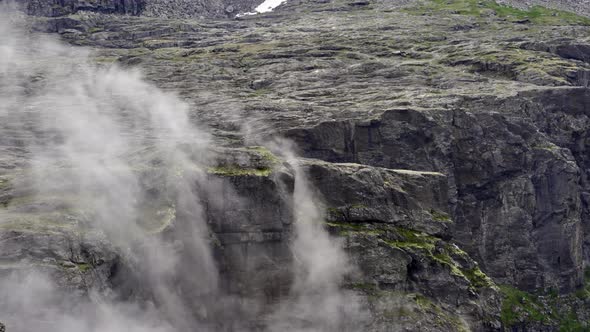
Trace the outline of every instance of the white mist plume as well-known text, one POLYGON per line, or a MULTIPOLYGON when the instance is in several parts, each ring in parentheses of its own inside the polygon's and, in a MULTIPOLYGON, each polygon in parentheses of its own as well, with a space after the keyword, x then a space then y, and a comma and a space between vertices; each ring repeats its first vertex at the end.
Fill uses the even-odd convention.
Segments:
POLYGON ((325 217, 321 199, 314 189, 294 152, 295 150, 290 141, 279 140, 270 144, 269 148, 282 156, 293 169, 295 177, 295 184, 292 200, 294 216, 294 237, 292 243, 292 249, 294 256, 294 281, 290 294, 290 300, 282 303, 271 318, 273 331, 355 331, 362 330, 362 326, 368 316, 359 299, 355 293, 341 289, 342 282, 355 271, 344 250, 342 241, 330 236, 324 225, 325 217))
MULTIPOLYGON (((26 146, 30 155, 35 194, 39 197, 48 195, 70 197, 68 204, 91 215, 88 227, 103 232, 126 263, 137 270, 128 282, 142 291, 136 297, 122 298, 93 289, 86 301, 62 290, 42 271, 16 273, 0 280, 0 314, 6 314, 13 331, 134 331, 157 332, 212 331, 220 329, 209 324, 216 311, 226 311, 221 317, 232 317, 232 310, 249 312, 247 307, 259 304, 226 296, 220 288, 200 195, 207 184, 202 166, 211 158, 209 133, 190 124, 187 105, 173 95, 165 93, 143 80, 140 73, 112 67, 100 68, 90 63, 86 50, 63 45, 49 37, 26 34, 14 12, 0 6, 0 121, 27 133, 26 146), (171 239, 155 235, 154 225, 145 225, 146 214, 153 216, 159 210, 172 210, 183 222, 174 224, 169 231, 171 239), (157 169, 156 174, 145 175, 145 168, 157 169), (159 194, 146 194, 146 185, 159 194)), ((278 304, 278 310, 270 315, 269 331, 313 331, 358 330, 353 323, 360 322, 363 314, 353 295, 340 289, 340 285, 352 268, 339 242, 331 238, 323 228, 323 216, 316 195, 288 145, 282 143, 278 148, 293 168, 296 181, 292 200, 295 223, 292 247, 294 258, 294 282, 289 296, 278 304)), ((221 323, 228 330, 246 330, 239 325, 221 323)), ((158 231, 170 225, 155 225, 158 231)), ((211 188, 210 195, 219 188, 211 188)))
MULTIPOLYGON (((13 87, 1 93, 2 108, 0 114, 3 122, 31 130, 27 146, 33 156, 31 162, 36 196, 60 195, 74 197, 69 203, 75 208, 87 210, 92 215, 90 227, 104 232, 123 258, 141 269, 141 282, 149 300, 158 304, 159 326, 148 329, 143 324, 143 313, 128 317, 120 326, 119 330, 170 330, 169 322, 173 322, 176 331, 199 327, 194 312, 206 310, 206 300, 198 298, 217 294, 217 272, 210 250, 207 228, 198 196, 192 188, 204 175, 195 165, 207 155, 208 135, 191 125, 188 119, 188 107, 176 97, 166 94, 142 80, 138 72, 123 71, 115 67, 101 68, 91 65, 83 50, 65 46, 46 36, 33 36, 11 26, 11 12, 5 11, 0 17, 0 87, 13 87), (179 262, 180 253, 174 245, 154 236, 144 222, 143 209, 149 209, 155 204, 165 205, 187 219, 177 239, 181 244, 183 263, 179 262), (165 201, 154 201, 142 191, 141 165, 134 164, 130 155, 152 151, 158 163, 160 182, 168 194, 165 201), (180 281, 196 297, 193 303, 187 304, 178 285, 180 281), (185 271, 187 263, 191 266, 190 271, 185 271), (182 145, 191 145, 189 151, 182 145)), ((97 312, 105 316, 105 321, 122 321, 114 318, 121 313, 99 297, 95 300, 80 305, 87 310, 71 316, 52 307, 52 330, 67 331, 96 331, 104 329, 102 319, 91 319, 90 313, 97 312)), ((44 287, 46 279, 29 279, 32 288, 40 282, 41 291, 49 299, 61 296, 54 287, 44 287)), ((26 298, 7 280, 0 287, 8 298, 26 298)), ((17 317, 20 330, 29 331, 28 321, 34 321, 35 311, 27 309, 30 317, 17 317)), ((11 304, 4 301, 2 309, 12 311, 11 304)), ((118 303, 117 307, 134 304, 118 303)), ((114 331, 115 327, 110 326, 105 330, 114 331)))

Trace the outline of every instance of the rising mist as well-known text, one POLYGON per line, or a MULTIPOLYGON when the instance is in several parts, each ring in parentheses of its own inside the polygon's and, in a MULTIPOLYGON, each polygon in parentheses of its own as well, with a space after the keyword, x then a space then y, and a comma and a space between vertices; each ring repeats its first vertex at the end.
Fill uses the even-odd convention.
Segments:
POLYGON ((4 6, 0 20, 0 118, 5 146, 17 146, 16 152, 25 157, 26 181, 18 182, 15 189, 45 204, 50 201, 79 218, 73 225, 75 234, 100 237, 119 262, 113 280, 98 280, 90 289, 73 291, 53 278, 51 261, 45 266, 30 264, 0 281, 0 312, 10 331, 135 331, 294 330, 325 331, 341 329, 360 311, 356 299, 338 286, 353 269, 339 243, 333 240, 323 229, 321 205, 288 144, 272 145, 272 149, 283 156, 295 179, 294 190, 285 189, 284 194, 290 202, 294 222, 292 282, 289 292, 269 309, 259 309, 269 304, 249 301, 225 289, 220 283, 220 272, 213 253, 214 237, 208 223, 205 201, 212 202, 222 191, 237 204, 247 199, 233 192, 230 181, 212 181, 207 171, 213 161, 224 157, 213 145, 211 136, 206 128, 189 120, 189 107, 175 95, 161 90, 144 80, 139 71, 119 68, 115 65, 98 66, 90 60, 91 51, 66 45, 47 35, 29 33, 26 21, 4 6), (256 327, 242 321, 250 314, 262 315, 256 327))

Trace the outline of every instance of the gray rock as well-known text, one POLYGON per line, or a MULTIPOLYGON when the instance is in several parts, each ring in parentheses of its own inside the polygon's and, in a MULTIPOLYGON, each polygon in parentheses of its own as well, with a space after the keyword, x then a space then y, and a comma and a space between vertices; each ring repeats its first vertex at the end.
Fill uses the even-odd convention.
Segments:
POLYGON ((141 13, 145 5, 145 0, 113 0, 94 2, 96 1, 72 0, 61 1, 53 0, 17 0, 16 3, 24 9, 29 15, 46 16, 53 17, 66 15, 75 13, 79 11, 89 11, 105 13, 111 13, 137 15, 141 13))
POLYGON ((590 16, 590 1, 586 0, 528 0, 524 1, 516 0, 498 0, 497 2, 500 4, 512 6, 517 8, 528 9, 534 6, 540 6, 574 12, 581 15, 590 16))

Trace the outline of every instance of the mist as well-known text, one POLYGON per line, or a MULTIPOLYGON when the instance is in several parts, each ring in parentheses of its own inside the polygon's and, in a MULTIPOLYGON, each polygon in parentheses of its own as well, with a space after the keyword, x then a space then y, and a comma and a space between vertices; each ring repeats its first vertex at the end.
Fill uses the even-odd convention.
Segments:
MULTIPOLYGON (((189 121, 189 106, 172 93, 162 91, 144 79, 140 71, 120 68, 115 65, 99 66, 90 61, 91 50, 66 45, 49 35, 30 33, 25 20, 6 6, 0 9, 0 128, 5 134, 0 140, 10 153, 24 160, 27 181, 17 183, 15 190, 23 192, 46 205, 55 200, 80 218, 74 225, 81 238, 87 233, 104 239, 105 246, 120 262, 117 281, 97 281, 94 287, 85 291, 67 289, 52 277, 53 266, 20 262, 26 267, 2 277, 0 284, 0 319, 7 323, 8 331, 37 331, 41 329, 56 331, 195 331, 248 330, 248 324, 240 322, 240 313, 258 312, 265 303, 254 303, 224 290, 220 284, 220 273, 212 249, 213 235, 207 222, 205 201, 225 190, 237 204, 246 198, 233 193, 228 182, 212 182, 206 171, 212 160, 220 159, 206 126, 189 121)), ((354 270, 339 242, 330 237, 324 229, 321 202, 299 164, 290 144, 271 146, 287 162, 295 178, 294 192, 284 192, 290 201, 294 222, 294 236, 291 243, 293 282, 289 292, 263 320, 269 321, 265 329, 272 331, 329 331, 341 329, 361 312, 354 295, 339 288, 344 278, 354 270)))

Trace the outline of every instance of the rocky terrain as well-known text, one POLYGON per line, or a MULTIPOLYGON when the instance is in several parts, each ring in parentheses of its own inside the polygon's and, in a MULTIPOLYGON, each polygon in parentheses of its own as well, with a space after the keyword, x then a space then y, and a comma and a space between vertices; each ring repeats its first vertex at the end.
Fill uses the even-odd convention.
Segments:
POLYGON ((553 9, 564 10, 570 11, 581 15, 588 16, 590 15, 590 2, 586 0, 556 0, 558 1, 550 0, 528 0, 522 1, 504 0, 500 0, 496 2, 500 3, 498 4, 509 5, 521 9, 530 9, 535 6, 540 6, 553 9))
MULTIPOLYGON (((536 4, 574 11, 578 14, 540 7, 506 7, 491 1, 461 0, 388 1, 374 0, 291 0, 270 13, 234 18, 237 13, 250 11, 259 3, 244 1, 198 2, 118 1, 21 1, 28 14, 27 25, 38 34, 56 35, 71 46, 89 48, 91 61, 104 68, 115 66, 139 71, 161 90, 175 93, 189 105, 191 122, 210 127, 216 159, 206 161, 202 188, 232 188, 205 192, 199 195, 212 236, 211 244, 223 292, 260 305, 231 318, 213 319, 213 330, 272 330, 264 315, 286 295, 292 281, 290 242, 295 222, 290 200, 301 168, 321 201, 324 228, 341 241, 356 269, 340 282, 342 288, 360 298, 362 327, 349 325, 350 331, 585 331, 590 329, 589 275, 585 271, 590 259, 590 192, 588 144, 590 85, 590 19, 584 1, 530 1, 536 4), (291 163, 272 142, 282 136, 292 141, 300 158, 291 163)), ((29 185, 27 137, 6 122, 0 124, 0 239, 0 273, 7 275, 34 268, 48 271, 60 286, 83 297, 96 291, 117 293, 128 300, 150 292, 139 286, 142 264, 127 260, 102 233, 86 226, 88 214, 73 208, 78 204, 66 195, 36 196, 29 185)), ((128 157, 145 191, 158 193, 144 220, 155 237, 178 238, 189 219, 171 208, 157 181, 166 170, 150 152, 128 157)), ((14 315, 0 315, 10 331, 20 331, 14 315)), ((30 76, 25 88, 34 90, 44 77, 30 76)))

